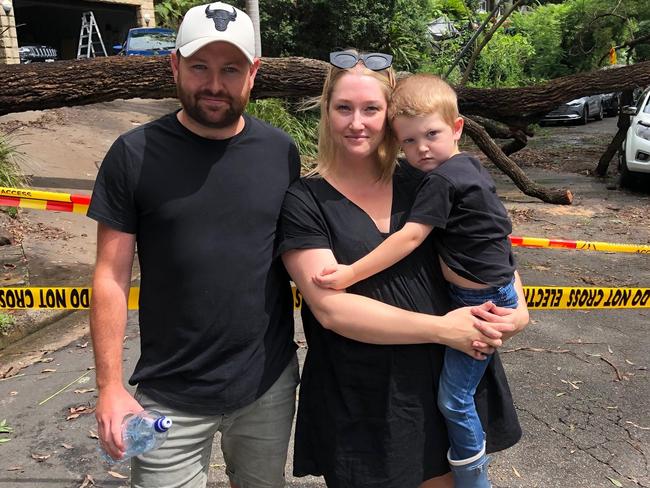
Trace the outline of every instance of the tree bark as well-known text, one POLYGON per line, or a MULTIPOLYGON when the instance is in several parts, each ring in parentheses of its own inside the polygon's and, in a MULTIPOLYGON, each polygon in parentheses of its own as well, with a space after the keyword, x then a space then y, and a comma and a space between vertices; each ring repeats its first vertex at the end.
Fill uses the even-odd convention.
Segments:
MULTIPOLYGON (((614 156, 621 148, 622 144, 625 139, 628 129, 631 124, 630 116, 622 113, 619 108, 619 115, 617 123, 618 130, 614 137, 599 160, 597 167, 595 171, 597 175, 602 176, 606 175, 611 160, 614 156)), ((622 94, 620 100, 620 106, 632 105, 633 99, 633 90, 625 90, 622 94)))
POLYGON ((524 129, 508 127, 503 124, 494 121, 480 116, 471 116, 470 118, 483 127, 489 136, 494 139, 514 139, 500 147, 504 154, 508 156, 526 147, 528 140, 527 135, 534 135, 528 128, 524 129))
MULTIPOLYGON (((0 114, 103 102, 121 98, 162 98, 176 96, 168 57, 124 57, 112 56, 107 58, 100 58, 19 65, 2 65, 0 72, 0 114)), ((579 74, 552 80, 542 85, 520 88, 482 89, 459 87, 459 109, 466 115, 479 115, 502 122, 510 126, 524 128, 563 102, 582 96, 624 90, 646 85, 650 76, 650 61, 628 66, 579 74)), ((280 97, 285 98, 319 96, 329 65, 322 61, 296 57, 262 58, 262 65, 255 81, 252 98, 280 97)))
POLYGON ((539 199, 547 203, 560 204, 571 204, 573 199, 572 193, 566 189, 561 189, 545 188, 530 180, 517 164, 503 153, 481 126, 469 118, 464 116, 465 122, 465 131, 472 139, 486 156, 502 171, 509 176, 518 188, 525 194, 539 199))

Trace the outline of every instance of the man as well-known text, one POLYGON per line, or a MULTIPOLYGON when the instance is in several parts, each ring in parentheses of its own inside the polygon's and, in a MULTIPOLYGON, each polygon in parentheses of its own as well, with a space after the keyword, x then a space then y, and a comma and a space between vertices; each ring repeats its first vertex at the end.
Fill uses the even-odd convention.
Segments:
POLYGON ((232 487, 284 487, 284 468, 294 408, 298 371, 293 334, 292 301, 288 277, 280 262, 273 257, 276 225, 286 187, 299 176, 299 157, 294 143, 285 133, 243 113, 261 60, 254 58, 254 33, 251 20, 245 13, 222 2, 191 8, 181 23, 171 64, 182 109, 120 136, 107 153, 98 175, 88 215, 98 221, 98 243, 91 312, 91 326, 99 394, 96 413, 101 444, 112 458, 120 458, 124 451, 120 425, 125 414, 151 408, 171 417, 174 423, 163 446, 132 460, 132 485, 140 487, 205 487, 213 437, 218 430, 232 487), (139 314, 142 352, 129 383, 138 387, 134 398, 122 384, 122 345, 126 322, 128 293, 136 243, 141 272, 139 314))

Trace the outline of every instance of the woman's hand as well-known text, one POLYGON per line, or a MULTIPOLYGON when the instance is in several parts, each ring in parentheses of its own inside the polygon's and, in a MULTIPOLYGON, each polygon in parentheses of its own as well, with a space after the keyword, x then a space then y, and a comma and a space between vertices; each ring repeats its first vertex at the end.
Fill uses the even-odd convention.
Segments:
POLYGON ((509 320, 500 319, 498 315, 488 312, 494 306, 489 302, 477 307, 465 307, 454 310, 448 313, 443 317, 448 324, 440 341, 447 346, 463 352, 478 360, 484 359, 498 347, 502 346, 502 339, 504 335, 512 332, 516 328, 509 320), (479 314, 485 312, 492 320, 486 323, 482 320, 479 314))
POLYGON ((493 324, 499 324, 508 323, 512 325, 512 330, 502 330, 502 340, 506 341, 523 330, 528 324, 529 319, 528 310, 525 303, 520 305, 516 308, 497 307, 493 302, 487 302, 479 307, 472 307, 472 313, 483 321, 477 324, 477 328, 482 332, 493 324))

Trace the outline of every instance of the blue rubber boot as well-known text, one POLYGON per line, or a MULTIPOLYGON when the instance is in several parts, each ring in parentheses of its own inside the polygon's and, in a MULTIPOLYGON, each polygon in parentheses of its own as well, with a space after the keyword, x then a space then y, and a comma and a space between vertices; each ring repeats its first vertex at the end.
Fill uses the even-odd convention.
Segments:
POLYGON ((483 451, 477 459, 463 460, 457 461, 449 459, 451 468, 453 475, 455 488, 491 488, 492 486, 489 480, 488 473, 488 467, 490 459, 483 451))

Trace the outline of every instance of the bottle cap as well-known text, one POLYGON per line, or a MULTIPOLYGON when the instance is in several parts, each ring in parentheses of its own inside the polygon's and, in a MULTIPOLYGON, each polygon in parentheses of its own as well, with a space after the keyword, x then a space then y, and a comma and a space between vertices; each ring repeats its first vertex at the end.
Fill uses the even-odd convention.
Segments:
POLYGON ((172 420, 168 417, 164 416, 160 416, 162 417, 157 418, 154 423, 154 429, 158 432, 166 432, 172 425, 172 420))

